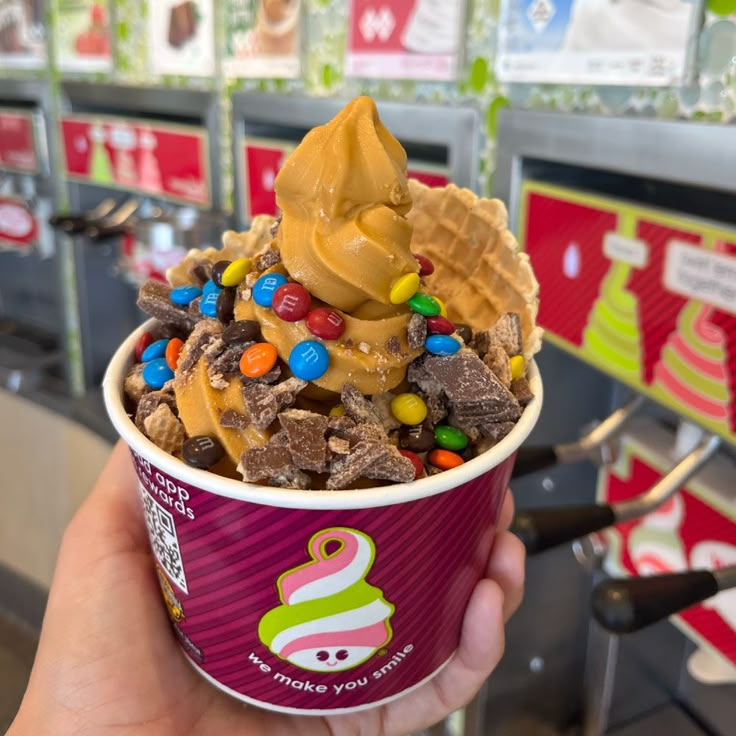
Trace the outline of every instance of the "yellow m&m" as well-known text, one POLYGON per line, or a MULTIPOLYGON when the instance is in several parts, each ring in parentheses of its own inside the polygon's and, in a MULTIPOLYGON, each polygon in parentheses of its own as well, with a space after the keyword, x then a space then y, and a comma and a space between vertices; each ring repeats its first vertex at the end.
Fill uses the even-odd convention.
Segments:
POLYGON ((445 318, 447 318, 447 312, 446 307, 444 303, 440 298, 435 295, 433 298, 439 304, 440 310, 440 315, 445 318))
POLYGON ((398 395, 391 400, 391 410, 396 420, 406 425, 417 425, 422 423, 426 417, 428 412, 426 404, 420 396, 412 393, 404 393, 398 395))
POLYGON ((391 304, 401 304, 406 302, 418 291, 420 284, 420 276, 416 273, 408 273, 398 278, 391 287, 389 297, 391 304))
POLYGON ((248 258, 240 258, 229 264, 224 270, 221 276, 221 282, 224 287, 233 287, 239 285, 245 278, 251 268, 251 260, 248 258))
POLYGON ((509 361, 511 373, 512 380, 517 380, 523 376, 525 371, 525 363, 524 359, 522 355, 516 355, 511 357, 509 361))

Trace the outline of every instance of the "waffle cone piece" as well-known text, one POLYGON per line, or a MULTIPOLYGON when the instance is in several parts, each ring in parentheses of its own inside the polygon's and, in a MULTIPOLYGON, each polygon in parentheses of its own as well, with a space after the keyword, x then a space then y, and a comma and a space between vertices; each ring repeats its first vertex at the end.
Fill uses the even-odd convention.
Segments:
POLYGON ((480 198, 471 191, 451 184, 441 188, 431 188, 411 178, 409 183, 413 204, 407 216, 413 228, 411 247, 413 252, 425 255, 433 262, 436 271, 427 278, 427 292, 438 296, 445 304, 451 320, 467 324, 476 332, 489 329, 507 312, 519 313, 521 323, 525 358, 530 359, 541 347, 542 329, 536 326, 539 287, 526 254, 519 251, 518 243, 508 228, 508 212, 501 200, 480 198))

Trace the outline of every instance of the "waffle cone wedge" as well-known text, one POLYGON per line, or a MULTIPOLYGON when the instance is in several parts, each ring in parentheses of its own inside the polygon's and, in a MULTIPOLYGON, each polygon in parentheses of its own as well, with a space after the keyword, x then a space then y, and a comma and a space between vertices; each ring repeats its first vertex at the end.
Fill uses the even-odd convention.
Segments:
POLYGON ((157 447, 170 454, 178 455, 181 450, 182 444, 186 437, 186 433, 182 424, 167 404, 161 403, 155 411, 143 421, 146 434, 157 447))
POLYGON ((413 228, 412 250, 429 258, 436 269, 427 279, 427 290, 445 302, 449 317, 454 321, 468 324, 475 332, 489 329, 507 312, 519 313, 522 328, 524 357, 530 359, 541 347, 542 330, 536 324, 539 287, 526 254, 519 251, 518 243, 508 228, 508 214, 501 200, 480 198, 471 191, 451 184, 444 187, 432 188, 410 178, 409 183, 413 204, 407 216, 413 228))

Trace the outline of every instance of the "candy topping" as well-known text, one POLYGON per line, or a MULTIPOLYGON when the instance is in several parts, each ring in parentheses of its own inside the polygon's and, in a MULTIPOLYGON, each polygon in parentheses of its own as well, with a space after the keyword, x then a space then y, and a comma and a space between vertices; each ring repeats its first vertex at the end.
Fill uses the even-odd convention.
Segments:
POLYGON ((205 316, 213 318, 217 317, 217 305, 218 299, 221 293, 221 289, 215 288, 205 294, 200 302, 200 312, 205 316))
POLYGON ((230 266, 232 262, 228 260, 221 260, 214 264, 212 268, 212 280, 218 288, 224 288, 224 285, 222 281, 222 276, 226 269, 230 266))
POLYGON ((251 268, 251 259, 244 257, 234 261, 227 266, 222 273, 220 280, 223 287, 234 287, 240 284, 245 278, 251 268))
POLYGON ((170 380, 174 377, 174 373, 168 365, 165 358, 159 357, 145 363, 143 367, 142 376, 145 382, 151 387, 155 389, 160 389, 170 380))
POLYGON ((334 310, 322 307, 313 310, 307 315, 306 324, 309 331, 317 337, 327 340, 335 340, 342 336, 346 328, 345 321, 341 314, 334 310))
POLYGON ((420 277, 431 275, 435 269, 434 265, 430 259, 423 255, 419 254, 414 254, 414 257, 419 265, 420 269, 419 274, 420 277))
POLYGON ((413 273, 407 273, 398 278, 391 287, 389 298, 392 304, 401 304, 407 302, 417 291, 420 285, 420 278, 419 274, 413 273))
POLYGON ((142 362, 147 362, 156 359, 164 357, 169 340, 167 339, 162 339, 151 343, 142 353, 141 358, 142 362))
POLYGON ((444 356, 451 355, 459 351, 461 347, 460 342, 451 336, 442 334, 435 334, 428 337, 425 343, 425 348, 432 354, 444 356))
POLYGON ((287 283, 277 288, 272 297, 272 308, 275 314, 283 320, 289 322, 296 322, 305 318, 309 312, 311 305, 311 296, 307 290, 301 285, 297 283, 287 283))
POLYGON ((191 466, 201 469, 208 469, 217 463, 223 457, 225 453, 224 449, 218 440, 212 437, 204 435, 200 435, 189 438, 182 444, 182 456, 185 462, 191 466))
POLYGON ((346 412, 343 404, 337 404, 330 409, 329 415, 333 417, 337 417, 344 416, 346 412))
POLYGON ((166 347, 165 354, 166 363, 172 371, 175 371, 178 364, 179 357, 184 344, 182 340, 178 338, 172 338, 166 347))
POLYGON ((418 292, 406 301, 412 310, 426 317, 439 315, 441 312, 440 304, 431 296, 422 292, 418 292))
POLYGON ((427 331, 431 334, 452 335, 456 330, 455 325, 445 317, 441 316, 435 316, 426 318, 427 331))
POLYGON ((464 460, 457 454, 448 450, 442 449, 435 449, 429 453, 428 458, 429 463, 438 468, 444 470, 448 470, 464 464, 464 460))
POLYGON ((410 460, 415 470, 415 479, 421 478, 424 474, 424 466, 421 459, 413 452, 406 450, 399 450, 400 454, 410 460))
POLYGON ((295 376, 306 381, 312 381, 321 377, 327 370, 329 366, 329 355, 326 349, 321 343, 311 340, 299 342, 292 350, 288 360, 289 366, 295 376))
POLYGON ((172 303, 182 306, 185 306, 202 294, 202 289, 196 286, 190 285, 185 285, 172 289, 170 296, 172 303))
POLYGON ((437 444, 442 448, 455 451, 462 450, 467 447, 469 440, 467 436, 459 429, 445 425, 439 425, 434 429, 434 434, 437 444))
POLYGON ((426 404, 420 396, 412 393, 403 393, 393 398, 391 402, 391 410, 396 420, 406 425, 417 425, 422 423, 426 417, 428 412, 426 404))
POLYGON ((417 453, 426 452, 432 449, 435 444, 435 437, 433 431, 425 424, 418 424, 416 425, 403 425, 399 431, 398 444, 400 449, 406 449, 417 453))
POLYGON ((153 342, 153 335, 149 331, 142 333, 136 343, 135 350, 135 357, 136 361, 140 362, 142 360, 142 356, 147 347, 153 342))
POLYGON ((512 380, 517 380, 521 378, 524 374, 525 370, 525 363, 524 359, 522 355, 515 355, 509 359, 512 380))
POLYGON ((240 360, 239 365, 241 371, 246 377, 256 378, 264 375, 270 371, 276 363, 278 355, 275 347, 269 343, 257 343, 246 349, 240 360))
POLYGON ((212 278, 203 284, 202 290, 203 296, 207 296, 210 293, 214 291, 219 291, 221 287, 216 284, 212 278))
POLYGON ((283 275, 278 273, 272 273, 261 276, 256 282, 253 287, 252 295, 253 299, 259 306, 266 307, 271 307, 275 291, 288 282, 287 278, 283 275))

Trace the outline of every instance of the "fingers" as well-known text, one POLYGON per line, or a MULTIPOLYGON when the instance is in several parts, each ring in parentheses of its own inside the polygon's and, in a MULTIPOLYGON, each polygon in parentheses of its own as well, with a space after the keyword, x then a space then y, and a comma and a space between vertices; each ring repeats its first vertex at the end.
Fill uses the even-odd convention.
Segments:
POLYGON ((510 488, 506 491, 498 523, 498 529, 501 531, 505 531, 509 529, 515 512, 515 505, 513 495, 510 488))
POLYGON ((506 622, 516 612, 523 599, 525 575, 525 548, 521 541, 513 533, 506 531, 502 531, 497 534, 486 571, 486 576, 497 583, 504 594, 503 616, 506 622))

